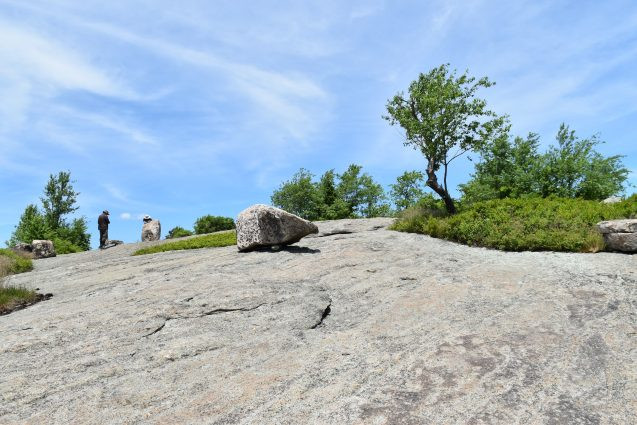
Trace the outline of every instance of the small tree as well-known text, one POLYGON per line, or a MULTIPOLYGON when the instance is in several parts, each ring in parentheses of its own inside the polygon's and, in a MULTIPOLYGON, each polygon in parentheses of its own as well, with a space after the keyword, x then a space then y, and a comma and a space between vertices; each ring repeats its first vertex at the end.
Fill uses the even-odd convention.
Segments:
POLYGON ((44 196, 40 198, 43 203, 43 213, 34 205, 28 205, 13 233, 7 244, 14 245, 19 242, 30 243, 35 239, 52 239, 57 253, 62 254, 72 252, 77 252, 90 249, 90 235, 88 231, 85 217, 75 218, 69 224, 64 217, 77 210, 76 202, 78 194, 73 188, 69 172, 59 172, 57 176, 51 174, 44 190, 44 196))
POLYGON ((414 205, 423 197, 425 193, 422 186, 424 185, 424 174, 419 171, 407 171, 397 178, 396 184, 390 184, 391 189, 390 194, 392 200, 396 206, 397 210, 401 211, 414 205))
POLYGON ((427 185, 442 198, 449 213, 456 213, 456 208, 447 185, 448 166, 455 159, 469 151, 478 149, 486 142, 499 134, 506 126, 506 116, 500 117, 486 108, 486 101, 475 97, 477 90, 481 87, 488 88, 495 84, 484 77, 476 81, 465 73, 456 78, 456 71, 450 72, 446 64, 433 69, 426 74, 420 74, 418 79, 412 82, 409 87, 409 98, 400 92, 387 102, 388 115, 383 117, 392 125, 400 125, 405 131, 406 139, 404 143, 420 150, 427 161, 427 185), (442 167, 442 184, 440 184, 437 174, 442 167))
POLYGON ((271 196, 271 200, 274 205, 286 211, 304 218, 308 220, 318 220, 321 214, 321 195, 316 185, 312 180, 314 175, 302 167, 289 181, 285 181, 271 196))
POLYGON ((485 145, 480 152, 481 160, 475 166, 475 172, 468 184, 460 185, 464 201, 473 202, 491 199, 514 198, 534 196, 542 197, 555 196, 566 198, 578 197, 591 200, 599 200, 622 192, 629 172, 623 165, 620 156, 604 157, 594 149, 600 142, 596 136, 586 139, 580 139, 563 123, 556 136, 557 145, 553 145, 543 154, 538 153, 539 135, 531 133, 526 139, 517 136, 512 142, 508 135, 504 135, 485 145))
POLYGON ((347 218, 350 214, 348 205, 342 198, 339 193, 336 182, 336 174, 333 169, 327 171, 322 175, 320 180, 317 185, 318 190, 321 202, 319 207, 321 220, 330 220, 347 218))
POLYGON ((390 208, 386 202, 386 195, 381 185, 374 182, 373 178, 367 173, 361 173, 361 165, 351 164, 346 171, 339 175, 340 180, 337 187, 337 191, 347 207, 349 217, 365 217, 367 218, 385 215, 389 215, 390 208))
POLYGON ((178 226, 177 226, 169 230, 169 231, 166 237, 166 239, 170 239, 175 238, 189 236, 193 235, 193 232, 182 227, 178 226))
POLYGON ((21 216, 18 224, 15 228, 11 236, 10 240, 6 242, 7 246, 14 246, 21 242, 26 243, 30 243, 34 240, 45 239, 51 238, 52 233, 45 217, 39 210, 37 206, 33 204, 29 204, 21 216))
POLYGON ((580 139, 575 134, 566 124, 562 123, 556 136, 557 146, 552 146, 542 158, 543 167, 540 179, 540 192, 542 196, 556 195, 562 197, 580 197, 586 199, 600 200, 623 191, 623 184, 627 179, 629 170, 622 165, 621 156, 604 157, 595 150, 596 146, 602 143, 596 135, 586 139, 580 139))
POLYGON ((206 215, 198 218, 194 224, 194 230, 196 234, 203 234, 226 230, 230 230, 235 228, 235 224, 233 218, 218 216, 206 215))
POLYGON ((64 225, 64 216, 73 212, 80 208, 75 205, 79 193, 74 191, 70 177, 70 172, 66 172, 60 171, 57 176, 51 174, 44 190, 44 196, 40 198, 42 203, 47 221, 50 227, 55 230, 64 225))

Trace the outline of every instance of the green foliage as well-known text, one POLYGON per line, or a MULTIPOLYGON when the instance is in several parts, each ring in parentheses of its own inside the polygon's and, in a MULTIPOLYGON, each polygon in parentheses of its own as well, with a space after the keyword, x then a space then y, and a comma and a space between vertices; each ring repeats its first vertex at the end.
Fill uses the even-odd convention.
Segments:
POLYGON ((57 176, 51 174, 44 190, 44 196, 40 198, 44 209, 46 219, 51 229, 55 230, 65 225, 64 216, 74 212, 79 208, 75 206, 76 200, 79 193, 74 191, 70 177, 70 172, 66 172, 60 171, 57 176))
POLYGON ((314 176, 307 170, 302 168, 288 181, 283 182, 277 190, 271 195, 271 200, 274 205, 286 211, 309 220, 316 220, 320 218, 321 214, 321 194, 316 184, 312 182, 314 176))
POLYGON ((132 255, 142 255, 177 250, 195 249, 236 245, 236 232, 232 231, 221 232, 193 238, 160 244, 135 251, 132 255))
POLYGON ((417 171, 407 171, 397 178, 396 184, 390 184, 391 189, 390 194, 392 200, 396 206, 398 212, 402 211, 416 204, 425 195, 424 188, 424 173, 417 171))
POLYGON ((387 198, 381 185, 375 182, 369 174, 361 172, 362 166, 351 164, 345 172, 339 175, 338 192, 341 198, 347 206, 350 217, 366 217, 366 218, 390 215, 390 206, 386 203, 387 198))
POLYGON ((466 207, 456 215, 441 217, 426 214, 414 215, 399 220, 394 226, 394 230, 421 233, 470 245, 482 246, 511 251, 536 250, 570 251, 577 252, 593 252, 603 249, 603 240, 594 225, 600 221, 637 216, 637 194, 624 201, 616 204, 602 204, 596 201, 550 197, 546 198, 512 199, 493 200, 475 203, 466 207))
POLYGON ((203 234, 216 232, 226 230, 230 230, 235 228, 235 224, 233 218, 218 216, 207 215, 198 218, 194 224, 194 230, 196 234, 203 234))
POLYGON ((381 216, 390 214, 390 207, 386 200, 386 196, 382 186, 374 182, 373 178, 366 173, 361 173, 362 166, 351 164, 345 172, 339 175, 332 170, 328 170, 323 174, 318 182, 313 182, 314 175, 302 168, 290 180, 285 182, 272 194, 271 199, 273 205, 309 220, 327 220, 348 218, 381 216))
POLYGON ((7 287, 0 284, 0 314, 5 314, 11 311, 16 304, 35 302, 38 298, 38 294, 34 291, 21 287, 13 287, 11 286, 7 287))
POLYGON ((76 253, 81 252, 86 250, 81 247, 76 245, 70 241, 56 236, 54 236, 49 239, 53 242, 57 256, 58 255, 76 253))
POLYGON ((622 165, 620 156, 604 157, 594 149, 601 143, 596 136, 586 139, 580 139, 562 123, 557 135, 557 146, 551 146, 545 154, 538 153, 539 137, 535 134, 531 134, 525 139, 517 137, 511 142, 509 135, 503 135, 483 147, 480 153, 482 160, 475 165, 475 173, 468 183, 460 186, 464 201, 473 202, 494 199, 529 197, 537 196, 542 197, 555 196, 569 198, 579 197, 585 199, 600 200, 623 191, 623 187, 628 175, 628 170, 622 165))
POLYGON ((387 102, 388 115, 383 117, 392 125, 399 125, 404 129, 406 137, 405 144, 419 150, 427 161, 427 185, 442 198, 449 213, 454 213, 456 208, 447 186, 448 165, 456 158, 469 151, 480 149, 487 142, 497 137, 507 129, 507 118, 498 116, 487 108, 485 100, 475 97, 478 89, 482 87, 488 88, 494 84, 485 77, 476 81, 474 77, 469 77, 466 72, 456 77, 456 71, 450 72, 447 64, 433 69, 426 74, 420 74, 418 78, 410 84, 408 98, 401 91, 387 102), (442 185, 439 183, 437 173, 442 169, 443 174, 442 185))
POLYGON ((22 256, 9 249, 0 249, 0 277, 2 277, 11 274, 16 274, 29 271, 33 269, 33 265, 31 259, 22 256))
POLYGON ((12 234, 10 240, 5 243, 9 246, 13 246, 20 242, 29 243, 38 239, 52 240, 57 254, 64 254, 90 250, 90 236, 85 217, 75 218, 69 224, 65 219, 65 215, 74 212, 78 209, 75 204, 78 193, 73 190, 69 172, 61 172, 56 176, 50 175, 49 180, 44 190, 44 195, 41 199, 43 206, 43 212, 33 203, 27 206, 12 234))
POLYGON ((184 237, 193 235, 193 232, 182 227, 178 226, 176 226, 167 233, 166 239, 170 239, 184 237))
POLYGON ((7 246, 14 246, 21 242, 30 243, 34 240, 48 239, 52 235, 52 231, 45 218, 36 205, 29 204, 21 216, 19 222, 11 236, 10 240, 6 242, 7 246))

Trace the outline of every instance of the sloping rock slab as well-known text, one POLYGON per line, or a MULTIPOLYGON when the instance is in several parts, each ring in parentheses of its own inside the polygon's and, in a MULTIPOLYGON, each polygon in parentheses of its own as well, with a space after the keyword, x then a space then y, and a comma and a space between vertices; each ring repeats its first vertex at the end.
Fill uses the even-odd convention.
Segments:
POLYGON ((53 293, 52 299, 0 317, 0 424, 17 424, 311 424, 636 424, 637 322, 637 256, 612 253, 586 254, 543 252, 506 252, 470 247, 426 236, 385 230, 391 219, 318 222, 320 233, 349 229, 351 234, 303 239, 304 246, 315 253, 296 250, 238 252, 234 246, 130 256, 136 249, 165 241, 121 245, 105 251, 91 251, 39 260, 32 272, 10 276, 7 282, 53 293))
POLYGON ((236 221, 237 237, 237 248, 241 251, 246 251, 260 247, 279 245, 288 245, 297 242, 303 237, 314 233, 318 233, 318 227, 314 224, 295 215, 274 207, 261 204, 256 204, 242 211, 238 216, 236 221))

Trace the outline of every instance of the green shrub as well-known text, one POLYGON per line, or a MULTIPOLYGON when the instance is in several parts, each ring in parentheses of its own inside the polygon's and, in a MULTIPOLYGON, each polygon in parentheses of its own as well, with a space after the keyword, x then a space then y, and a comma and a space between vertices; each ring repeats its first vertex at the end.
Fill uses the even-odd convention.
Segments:
POLYGON ((170 239, 184 237, 193 235, 193 232, 182 227, 178 226, 176 226, 167 233, 166 239, 170 239))
POLYGON ((54 237, 50 240, 52 240, 56 254, 59 255, 74 253, 85 251, 82 247, 78 246, 67 240, 58 237, 54 237))
POLYGON ((556 198, 504 199, 479 202, 466 207, 454 216, 438 216, 422 212, 404 216, 393 226, 393 230, 421 233, 474 246, 482 246, 511 251, 536 250, 570 251, 575 252, 595 252, 603 249, 603 241, 595 226, 598 221, 637 216, 637 194, 622 202, 608 205, 588 200, 556 198))
POLYGON ((229 231, 227 232, 221 232, 188 239, 165 243, 156 245, 138 250, 133 253, 133 255, 142 255, 168 251, 205 248, 229 246, 236 244, 236 231, 229 231))
POLYGON ((9 249, 0 249, 0 277, 2 277, 11 274, 15 274, 29 271, 33 269, 33 265, 31 259, 20 255, 9 249))
POLYGON ((194 225, 194 230, 196 234, 204 234, 216 232, 226 230, 231 230, 235 228, 235 224, 233 218, 218 216, 207 215, 201 217, 197 219, 194 225))

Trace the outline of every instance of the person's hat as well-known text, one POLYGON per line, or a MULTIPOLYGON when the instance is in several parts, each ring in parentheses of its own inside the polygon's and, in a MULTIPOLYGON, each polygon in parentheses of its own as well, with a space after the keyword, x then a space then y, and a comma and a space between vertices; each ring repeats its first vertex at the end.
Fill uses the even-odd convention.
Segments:
POLYGON ((103 213, 104 214, 109 215, 109 211, 108 210, 104 210, 103 213))
POLYGON ((151 220, 151 216, 147 214, 145 216, 144 214, 143 220, 151 220))

